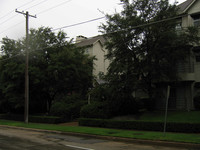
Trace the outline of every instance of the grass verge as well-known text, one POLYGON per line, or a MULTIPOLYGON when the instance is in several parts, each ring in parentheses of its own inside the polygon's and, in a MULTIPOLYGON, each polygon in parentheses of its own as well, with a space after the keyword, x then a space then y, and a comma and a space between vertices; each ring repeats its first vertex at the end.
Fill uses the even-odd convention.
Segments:
POLYGON ((86 127, 76 126, 64 126, 58 125, 44 124, 40 124, 32 123, 26 124, 22 122, 12 121, 4 120, 0 120, 0 125, 4 125, 21 127, 38 129, 42 129, 49 130, 67 132, 80 133, 96 135, 105 136, 117 137, 128 138, 140 139, 147 140, 154 140, 169 141, 178 142, 193 143, 200 144, 200 135, 198 134, 192 134, 172 133, 168 133, 164 136, 162 132, 152 132, 142 131, 122 130, 115 129, 97 128, 86 127))

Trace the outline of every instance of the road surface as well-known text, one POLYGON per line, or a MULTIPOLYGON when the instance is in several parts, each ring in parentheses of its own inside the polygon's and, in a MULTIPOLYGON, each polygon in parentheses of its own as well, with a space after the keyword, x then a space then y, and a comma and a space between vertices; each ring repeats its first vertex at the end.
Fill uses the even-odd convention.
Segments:
POLYGON ((9 128, 5 127, 0 127, 0 150, 162 150, 197 150, 195 149, 189 149, 179 148, 165 147, 155 146, 141 145, 130 143, 117 142, 113 141, 99 139, 95 139, 82 137, 71 136, 60 134, 51 133, 47 133, 43 132, 26 130, 9 128))

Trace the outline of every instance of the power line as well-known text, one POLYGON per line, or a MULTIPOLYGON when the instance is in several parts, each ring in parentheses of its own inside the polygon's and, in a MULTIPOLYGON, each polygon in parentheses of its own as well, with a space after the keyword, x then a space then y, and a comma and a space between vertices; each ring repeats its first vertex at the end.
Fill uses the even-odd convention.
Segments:
MULTIPOLYGON (((14 58, 20 55, 25 55, 25 51, 21 52, 19 52, 19 53, 8 58, 2 59, 0 59, 0 62, 3 62, 14 58)), ((53 48, 55 47, 56 49, 56 46, 48 46, 43 48, 42 48, 30 51, 29 54, 33 52, 38 51, 44 50, 50 48, 54 47, 53 48)))
MULTIPOLYGON (((29 7, 25 9, 29 9, 37 6, 47 1, 48 0, 43 0, 43 1, 36 4, 30 7, 29 7)), ((1 23, 0 24, 1 25, 11 20, 17 16, 18 15, 13 15, 15 16, 12 16, 6 20, 1 23)), ((25 6, 31 3, 29 2, 27 3, 26 3, 16 8, 20 8, 25 6)), ((6 15, 0 18, 1 19, 7 16, 13 12, 12 10, 11 12, 10 12, 6 15)), ((32 0, 32 2, 34 1, 36 0, 32 0)))
POLYGON ((33 2, 34 1, 36 0, 32 0, 31 2, 28 2, 16 8, 18 9, 27 5, 33 2))
POLYGON ((3 22, 1 23, 0 24, 1 25, 16 17, 18 15, 13 15, 15 16, 12 16, 3 22))
MULTIPOLYGON (((63 2, 57 5, 42 11, 37 14, 41 14, 51 10, 65 4, 73 0, 69 0, 64 2, 63 2)), ((0 24, 1 25, 11 20, 18 15, 15 15, 13 16, 1 23, 0 24)), ((32 6, 26 9, 29 9, 39 5, 47 1, 48 0, 43 0, 43 1, 32 6)), ((21 22, 17 24, 16 25, 12 26, 1 32, 0 33, 1 34, 10 29, 16 26, 17 25, 19 25, 21 22)), ((30 3, 29 1, 29 3, 25 3, 24 5, 18 7, 18 8, 23 7, 30 3)), ((9 14, 13 12, 12 10, 9 14)), ((8 14, 4 16, 5 18, 8 14)), ((36 1, 34 0, 31 2, 36 1)))
POLYGON ((17 26, 20 24, 24 23, 24 21, 22 21, 18 23, 10 27, 9 27, 1 32, 0 33, 1 34, 17 26))
POLYGON ((1 17, 0 16, 0 20, 4 18, 14 12, 13 11, 13 10, 9 12, 5 15, 1 17))
MULTIPOLYGON (((135 26, 121 30, 110 32, 105 34, 110 34, 119 32, 128 30, 133 29, 135 29, 147 26, 153 25, 159 23, 168 21, 180 18, 185 16, 187 15, 183 15, 175 17, 165 19, 152 22, 149 23, 136 26, 135 26)), ((83 23, 88 23, 92 21, 96 21, 95 20, 106 18, 105 17, 102 17, 98 18, 90 20, 83 22, 78 23, 76 24, 65 26, 60 28, 52 29, 52 31, 53 31, 65 28, 72 27, 78 25, 85 24, 83 23)), ((50 47, 46 47, 46 48, 39 49, 37 50, 42 50, 50 47)), ((9 29, 8 27, 7 31, 9 29)), ((2 33, 1 31, 0 35, 2 33)), ((1 59, 0 62, 2 61, 1 59)), ((21 21, 20 23, 22 23, 21 21)), ((33 52, 32 50, 31 52, 33 52)))
POLYGON ((30 9, 39 5, 47 1, 48 0, 44 0, 30 7, 26 8, 26 10, 30 9))
MULTIPOLYGON (((5 16, 0 17, 0 20, 6 17, 15 11, 13 10, 11 11, 4 15, 5 16)), ((27 5, 33 2, 34 1, 36 0, 32 0, 31 2, 28 2, 16 8, 18 9, 27 5)))
POLYGON ((185 15, 180 15, 175 17, 164 19, 156 21, 153 21, 145 24, 137 25, 132 27, 119 30, 107 33, 105 34, 110 34, 119 32, 126 31, 131 29, 135 29, 143 27, 149 26, 160 23, 173 20, 178 19, 182 17, 186 16, 188 15, 183 14, 185 15))
POLYGON ((69 25, 62 27, 54 29, 52 29, 52 31, 59 30, 65 28, 67 28, 75 26, 84 24, 96 21, 102 19, 106 18, 104 17, 106 16, 102 17, 101 17, 93 19, 86 21, 74 24, 69 25))
MULTIPOLYGON (((152 22, 145 24, 139 25, 132 27, 121 30, 115 31, 112 33, 116 32, 123 31, 130 29, 133 29, 152 25, 159 23, 168 21, 180 18, 181 17, 187 16, 185 15, 181 15, 183 16, 172 17, 174 18, 169 18, 157 21, 152 22)), ((71 27, 84 24, 87 23, 88 23, 102 19, 107 18, 105 16, 103 17, 97 18, 90 20, 74 24, 61 27, 60 28, 52 29, 52 31, 58 30, 71 27)))
POLYGON ((37 14, 37 15, 40 14, 44 13, 58 7, 67 3, 73 0, 69 0, 64 2, 63 2, 57 5, 42 11, 37 14))
POLYGON ((3 62, 14 58, 24 53, 19 53, 15 55, 8 58, 2 59, 1 58, 0 62, 3 62))

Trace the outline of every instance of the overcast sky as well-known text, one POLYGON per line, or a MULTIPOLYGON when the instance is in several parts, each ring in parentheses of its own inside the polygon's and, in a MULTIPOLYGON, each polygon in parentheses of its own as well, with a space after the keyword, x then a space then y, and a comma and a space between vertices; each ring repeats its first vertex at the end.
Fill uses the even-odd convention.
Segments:
MULTIPOLYGON (((37 28, 43 26, 47 27, 51 27, 54 29, 83 22, 97 18, 103 17, 104 15, 103 13, 113 14, 115 11, 120 12, 121 8, 119 4, 121 0, 0 0, 0 41, 4 37, 12 38, 13 39, 17 39, 25 36, 25 17, 21 14, 16 13, 15 10, 17 7, 18 11, 28 11, 32 15, 36 15, 38 18, 30 18, 29 23, 30 28, 37 28)), ((66 28, 62 30, 67 33, 68 37, 73 38, 79 35, 82 35, 87 37, 91 37, 100 34, 98 31, 98 27, 101 22, 105 22, 105 19, 99 19, 99 20, 92 22, 84 24, 66 28)), ((178 0, 179 4, 180 3, 186 0, 178 0)), ((176 0, 170 0, 171 4, 176 0)))

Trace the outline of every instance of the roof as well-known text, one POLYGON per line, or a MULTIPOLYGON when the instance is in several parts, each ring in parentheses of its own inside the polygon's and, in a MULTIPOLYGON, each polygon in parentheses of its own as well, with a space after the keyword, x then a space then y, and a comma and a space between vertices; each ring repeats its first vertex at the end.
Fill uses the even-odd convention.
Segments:
POLYGON ((186 0, 186 1, 178 5, 178 6, 180 9, 181 13, 183 13, 197 0, 186 0))
POLYGON ((98 41, 100 41, 102 45, 103 44, 105 43, 105 39, 104 39, 103 35, 99 35, 91 38, 85 39, 84 39, 80 42, 75 44, 79 47, 90 46, 91 46, 98 41))

